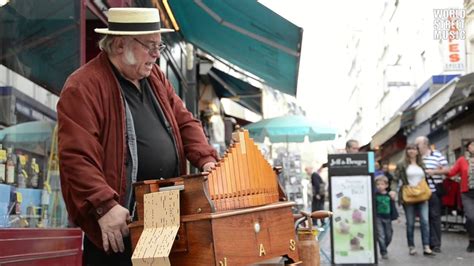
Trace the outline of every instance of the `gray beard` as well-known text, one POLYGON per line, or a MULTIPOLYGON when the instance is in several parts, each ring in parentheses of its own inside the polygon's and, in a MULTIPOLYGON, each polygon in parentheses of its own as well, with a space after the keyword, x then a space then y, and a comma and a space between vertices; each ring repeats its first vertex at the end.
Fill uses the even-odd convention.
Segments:
POLYGON ((136 59, 133 53, 130 48, 127 47, 124 54, 124 58, 123 60, 124 64, 129 65, 135 65, 137 60, 136 59))

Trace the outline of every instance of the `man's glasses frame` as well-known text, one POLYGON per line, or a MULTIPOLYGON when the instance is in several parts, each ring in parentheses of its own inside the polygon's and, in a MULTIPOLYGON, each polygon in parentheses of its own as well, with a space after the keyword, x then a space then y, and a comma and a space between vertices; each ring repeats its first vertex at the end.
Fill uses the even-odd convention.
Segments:
POLYGON ((158 52, 162 53, 166 48, 167 47, 165 43, 161 42, 161 43, 157 45, 156 43, 151 43, 148 45, 144 43, 136 38, 133 38, 133 40, 134 40, 140 44, 145 48, 147 49, 149 54, 152 55, 158 52))

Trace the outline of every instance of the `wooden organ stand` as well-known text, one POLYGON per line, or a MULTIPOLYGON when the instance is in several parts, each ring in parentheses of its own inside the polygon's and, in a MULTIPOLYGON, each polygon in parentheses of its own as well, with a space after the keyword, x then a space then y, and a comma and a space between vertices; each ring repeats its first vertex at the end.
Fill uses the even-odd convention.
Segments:
POLYGON ((223 157, 217 164, 216 168, 209 173, 204 173, 163 180, 149 180, 135 183, 135 187, 138 221, 133 222, 130 226, 133 250, 143 229, 143 220, 144 214, 143 197, 145 193, 156 192, 171 186, 184 186, 184 190, 180 191, 180 227, 169 257, 172 265, 217 265, 221 266, 232 265, 247 265, 256 263, 280 256, 287 256, 295 262, 299 260, 296 246, 293 215, 291 209, 294 203, 287 201, 279 185, 277 175, 249 136, 247 130, 239 130, 233 134, 234 142, 223 157))

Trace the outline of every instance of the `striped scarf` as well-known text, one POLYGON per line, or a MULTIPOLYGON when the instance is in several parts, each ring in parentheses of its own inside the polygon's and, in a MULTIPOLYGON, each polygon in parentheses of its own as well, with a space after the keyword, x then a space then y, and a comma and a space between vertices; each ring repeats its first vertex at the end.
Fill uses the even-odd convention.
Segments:
POLYGON ((468 183, 469 189, 474 189, 474 158, 468 151, 466 154, 466 159, 468 163, 469 166, 468 171, 468 183))

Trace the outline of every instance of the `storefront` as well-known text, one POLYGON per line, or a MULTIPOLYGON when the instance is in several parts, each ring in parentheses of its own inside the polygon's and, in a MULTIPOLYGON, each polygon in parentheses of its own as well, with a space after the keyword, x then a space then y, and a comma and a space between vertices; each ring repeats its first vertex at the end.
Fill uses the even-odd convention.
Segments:
POLYGON ((432 133, 441 130, 446 131, 448 138, 449 162, 454 162, 456 158, 463 155, 465 141, 469 139, 474 139, 474 73, 470 73, 460 78, 450 96, 446 105, 437 112, 430 121, 430 130, 432 133))
POLYGON ((382 128, 373 136, 370 144, 372 150, 375 150, 376 160, 389 162, 390 168, 394 168, 399 159, 401 158, 400 155, 404 148, 406 144, 406 138, 403 133, 403 129, 401 129, 402 115, 399 114, 392 119, 387 125, 382 128))
MULTIPOLYGON (((82 254, 82 231, 69 222, 60 187, 57 148, 56 123, 56 103, 65 80, 74 70, 98 54, 97 42, 100 37, 93 29, 106 26, 105 7, 130 6, 132 1, 44 1, 28 0, 26 1, 11 1, 0 7, 0 174, 0 251, 0 264, 32 262, 44 265, 53 264, 80 265, 82 254)), ((184 101, 188 109, 197 115, 198 111, 196 72, 193 47, 186 46, 177 32, 164 37, 168 47, 162 54, 159 63, 177 93, 184 101)), ((151 0, 145 7, 153 7, 151 0)))
POLYGON ((430 118, 443 106, 449 101, 449 98, 455 87, 458 75, 435 75, 431 77, 419 88, 415 92, 399 109, 393 119, 373 136, 371 144, 372 149, 376 150, 377 158, 381 160, 390 161, 391 164, 395 163, 402 158, 404 149, 407 143, 414 143, 417 136, 427 136, 430 140, 431 144, 434 144, 436 149, 440 150, 446 154, 448 149, 448 133, 440 127, 433 129, 431 125, 430 118))
POLYGON ((0 264, 15 265, 23 263, 49 265, 53 264, 76 265, 81 264, 82 248, 82 232, 69 223, 60 187, 55 131, 56 118, 55 107, 58 95, 67 76, 84 62, 81 52, 83 9, 80 1, 40 1, 9 1, 0 8, 0 251, 0 264))
MULTIPOLYGON (((407 126, 405 132, 407 136, 407 143, 414 143, 416 138, 419 136, 427 136, 433 148, 439 151, 448 158, 449 150, 449 145, 448 130, 442 127, 432 128, 431 126, 430 119, 441 109, 448 103, 458 81, 457 76, 446 76, 448 81, 446 84, 439 83, 437 84, 443 85, 435 90, 429 88, 427 92, 430 92, 430 97, 423 101, 413 109, 413 119, 407 126)), ((442 75, 437 77, 443 77, 442 75)))

